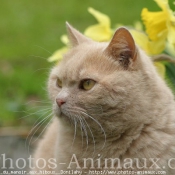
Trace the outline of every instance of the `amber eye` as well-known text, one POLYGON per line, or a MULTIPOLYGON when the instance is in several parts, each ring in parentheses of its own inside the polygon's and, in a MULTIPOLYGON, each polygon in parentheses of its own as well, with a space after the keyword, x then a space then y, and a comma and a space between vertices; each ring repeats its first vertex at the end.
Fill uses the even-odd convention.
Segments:
POLYGON ((58 78, 57 77, 56 85, 61 88, 62 88, 62 81, 58 78))
POLYGON ((89 90, 93 88, 96 82, 95 81, 90 79, 85 79, 87 80, 82 80, 80 83, 80 89, 87 90, 89 90))

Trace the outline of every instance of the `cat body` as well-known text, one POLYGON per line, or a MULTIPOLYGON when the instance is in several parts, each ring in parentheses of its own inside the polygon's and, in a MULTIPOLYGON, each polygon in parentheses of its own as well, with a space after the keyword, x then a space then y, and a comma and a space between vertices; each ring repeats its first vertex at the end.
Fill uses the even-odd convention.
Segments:
POLYGON ((67 25, 69 36, 72 47, 64 56, 63 60, 53 68, 50 74, 48 85, 49 95, 53 103, 53 110, 55 115, 43 138, 40 142, 35 153, 35 165, 37 171, 43 170, 56 172, 69 175, 71 170, 80 170, 79 174, 89 174, 101 172, 108 174, 110 170, 124 171, 151 171, 152 175, 157 173, 153 171, 164 171, 169 175, 175 175, 175 107, 174 96, 163 80, 157 73, 153 64, 149 57, 135 44, 131 35, 127 29, 123 28, 118 29, 109 43, 99 43, 91 40, 80 33, 68 24, 67 25), (42 160, 36 164, 37 159, 42 158, 48 163, 44 164, 42 160))

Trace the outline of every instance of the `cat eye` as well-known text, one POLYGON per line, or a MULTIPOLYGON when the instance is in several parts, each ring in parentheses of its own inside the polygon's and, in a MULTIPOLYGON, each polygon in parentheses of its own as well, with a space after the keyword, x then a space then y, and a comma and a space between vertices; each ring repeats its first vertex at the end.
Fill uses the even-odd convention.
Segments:
POLYGON ((62 81, 58 78, 57 77, 56 85, 61 88, 62 88, 62 81))
POLYGON ((84 79, 86 80, 82 80, 80 83, 80 87, 79 85, 80 89, 86 90, 89 90, 93 88, 96 82, 94 80, 88 79, 84 79))

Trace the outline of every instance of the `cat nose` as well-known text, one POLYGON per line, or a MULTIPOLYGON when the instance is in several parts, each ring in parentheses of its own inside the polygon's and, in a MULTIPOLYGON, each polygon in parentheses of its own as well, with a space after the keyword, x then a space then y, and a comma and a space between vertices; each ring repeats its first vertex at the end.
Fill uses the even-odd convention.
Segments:
POLYGON ((57 104, 60 108, 65 102, 66 104, 65 100, 57 98, 56 101, 57 104))

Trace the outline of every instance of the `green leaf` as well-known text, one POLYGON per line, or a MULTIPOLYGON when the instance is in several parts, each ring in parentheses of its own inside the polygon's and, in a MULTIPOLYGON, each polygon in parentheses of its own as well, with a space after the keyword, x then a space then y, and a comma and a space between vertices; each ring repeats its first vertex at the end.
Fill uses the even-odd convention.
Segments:
POLYGON ((171 63, 166 62, 165 64, 166 70, 166 80, 169 86, 172 90, 175 95, 175 65, 171 63))

